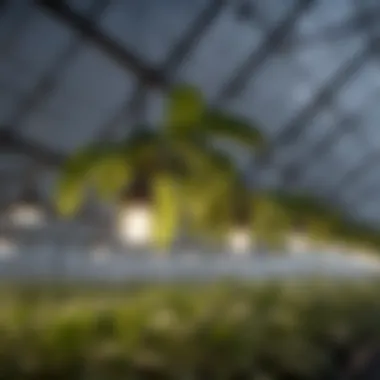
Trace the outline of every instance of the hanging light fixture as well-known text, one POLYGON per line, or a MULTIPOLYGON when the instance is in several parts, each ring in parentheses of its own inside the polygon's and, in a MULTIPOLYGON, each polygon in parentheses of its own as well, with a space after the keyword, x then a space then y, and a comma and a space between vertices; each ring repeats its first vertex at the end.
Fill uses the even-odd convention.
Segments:
POLYGON ((252 247, 252 237, 250 232, 247 228, 241 227, 236 227, 229 232, 228 237, 228 243, 229 247, 232 251, 232 253, 237 254, 248 254, 252 247))
POLYGON ((131 201, 130 203, 126 204, 119 210, 118 221, 118 226, 119 236, 124 243, 127 243, 133 246, 144 246, 150 243, 152 239, 152 230, 153 220, 151 207, 146 202, 135 202, 131 201))
POLYGON ((251 210, 249 206, 249 196, 246 192, 246 187, 240 187, 238 183, 236 188, 236 192, 234 195, 232 213, 234 224, 227 236, 227 243, 233 254, 238 255, 245 255, 249 253, 253 245, 253 238, 251 228, 252 220, 251 210))
POLYGON ((146 247, 152 243, 153 233, 153 212, 149 198, 147 193, 148 185, 145 181, 137 181, 132 188, 127 190, 122 196, 119 207, 117 224, 119 239, 125 244, 135 247, 146 247))
POLYGON ((41 200, 35 188, 27 188, 24 192, 20 200, 11 206, 9 212, 9 218, 10 222, 16 226, 21 227, 32 228, 41 226, 45 221, 45 213, 41 204, 41 200))

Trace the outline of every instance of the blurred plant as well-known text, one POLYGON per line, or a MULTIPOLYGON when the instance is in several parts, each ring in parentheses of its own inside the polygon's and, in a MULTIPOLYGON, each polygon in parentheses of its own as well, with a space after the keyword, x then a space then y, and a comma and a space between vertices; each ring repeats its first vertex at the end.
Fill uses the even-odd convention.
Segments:
POLYGON ((273 246, 285 247, 292 238, 302 240, 308 251, 332 250, 338 246, 355 249, 360 252, 359 250, 377 252, 380 248, 380 236, 376 230, 367 226, 362 223, 351 220, 343 212, 333 205, 328 204, 313 196, 302 194, 293 194, 278 191, 254 195, 254 208, 256 217, 254 221, 255 230, 265 241, 273 246))
POLYGON ((63 168, 58 188, 57 204, 60 215, 71 216, 78 212, 85 198, 88 187, 93 188, 105 200, 115 200, 122 195, 120 214, 122 232, 126 238, 132 238, 138 243, 150 237, 157 247, 166 248, 172 243, 178 232, 178 228, 183 227, 195 234, 210 232, 210 224, 217 226, 212 220, 217 207, 223 212, 223 200, 236 175, 236 169, 232 157, 222 150, 214 147, 214 138, 221 138, 237 142, 248 149, 257 148, 263 143, 263 138, 258 129, 244 121, 214 110, 208 109, 202 95, 195 89, 188 86, 178 86, 171 91, 168 98, 165 116, 160 129, 154 131, 147 128, 136 128, 127 139, 116 144, 99 143, 85 148, 69 158, 63 168), (132 235, 128 232, 133 209, 133 225, 140 227, 132 235), (151 215, 146 211, 147 207, 151 209, 151 215))
POLYGON ((378 347, 380 336, 378 322, 380 315, 380 303, 377 282, 330 282, 325 279, 319 284, 315 282, 244 284, 218 284, 197 286, 149 287, 139 291, 118 291, 109 289, 100 291, 77 288, 61 299, 49 297, 49 290, 45 288, 34 301, 25 305, 24 295, 16 292, 1 295, 2 312, 0 316, 0 364, 2 379, 43 379, 47 378, 72 379, 121 379, 126 378, 147 379, 202 378, 215 379, 258 378, 265 374, 268 378, 281 380, 290 379, 308 380, 341 378, 346 372, 351 357, 364 347, 378 347))
POLYGON ((231 155, 214 143, 221 138, 236 143, 248 150, 259 149, 264 145, 263 136, 257 128, 246 121, 207 107, 202 95, 195 88, 184 85, 175 87, 168 95, 165 115, 158 130, 153 130, 142 126, 136 129, 123 141, 113 144, 101 142, 84 148, 68 159, 62 170, 56 202, 61 216, 72 216, 79 211, 89 188, 94 189, 101 198, 110 201, 119 200, 119 221, 118 225, 120 237, 131 243, 141 244, 153 242, 158 248, 168 248, 181 231, 208 242, 225 242, 227 236, 232 248, 246 250, 252 242, 274 249, 298 245, 300 249, 317 250, 338 245, 376 251, 380 250, 380 235, 374 230, 349 220, 335 208, 309 196, 279 192, 258 192, 249 188, 243 179, 231 155))

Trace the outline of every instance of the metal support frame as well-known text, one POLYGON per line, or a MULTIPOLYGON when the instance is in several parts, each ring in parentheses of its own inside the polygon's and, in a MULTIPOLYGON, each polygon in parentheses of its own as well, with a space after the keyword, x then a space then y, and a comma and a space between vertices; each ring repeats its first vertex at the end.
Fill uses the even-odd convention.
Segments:
POLYGON ((359 180, 367 175, 373 168, 377 166, 380 159, 380 151, 373 151, 361 161, 354 167, 345 173, 340 179, 337 184, 333 187, 329 193, 329 197, 334 197, 340 192, 342 188, 344 188, 353 182, 358 183, 359 180))
MULTIPOLYGON (((263 165, 269 165, 276 149, 282 146, 297 142, 306 127, 317 115, 321 109, 331 102, 332 97, 344 87, 349 81, 353 79, 360 69, 365 63, 370 54, 370 44, 362 50, 358 52, 344 65, 327 80, 325 85, 321 87, 317 94, 309 104, 301 110, 302 111, 284 127, 280 131, 269 145, 258 158, 259 163, 263 165)), ((286 166, 281 169, 286 170, 286 166)))
MULTIPOLYGON (((362 159, 358 164, 343 175, 329 192, 329 197, 337 197, 345 187, 351 183, 361 183, 372 170, 377 167, 377 162, 380 158, 380 152, 376 151, 372 151, 362 159)), ((374 36, 370 30, 369 30, 379 18, 380 14, 380 8, 376 7, 373 11, 373 17, 367 11, 365 19, 363 21, 363 25, 368 32, 368 41, 370 41, 369 57, 374 57, 378 58, 380 45, 380 36, 374 36)), ((357 12, 362 12, 358 0, 354 0, 357 12)))
MULTIPOLYGON (((326 88, 321 91, 310 104, 309 113, 307 107, 301 111, 300 115, 293 120, 288 126, 283 128, 274 140, 272 148, 265 152, 259 159, 262 164, 266 164, 270 163, 270 156, 277 147, 283 144, 288 144, 300 138, 302 132, 308 123, 314 119, 319 111, 328 103, 330 102, 334 94, 340 91, 346 83, 353 79, 363 64, 365 64, 365 60, 370 57, 374 50, 378 48, 379 42, 374 38, 369 38, 368 44, 361 58, 359 54, 352 58, 345 68, 341 68, 331 81, 326 88), (300 116, 304 114, 304 119, 300 116)), ((289 182, 292 184, 299 179, 299 165, 306 167, 301 163, 294 162, 287 164, 283 170, 283 179, 286 186, 289 182)), ((363 26, 367 22, 374 22, 380 14, 379 8, 362 11, 358 10, 358 24, 363 26)), ((340 137, 338 133, 333 133, 332 139, 336 141, 337 136, 340 137)), ((324 150, 319 143, 317 143, 319 151, 323 152, 324 150)), ((326 140, 327 145, 331 145, 331 139, 326 140)), ((304 171, 303 167, 300 171, 304 171)))
POLYGON ((358 115, 354 114, 343 116, 334 129, 333 127, 317 141, 307 152, 305 156, 299 158, 289 165, 286 169, 288 172, 292 172, 292 186, 296 186, 302 177, 304 177, 307 171, 313 166, 328 152, 332 149, 334 144, 339 141, 342 137, 354 131, 358 128, 358 115))
MULTIPOLYGON (((60 78, 80 52, 83 46, 83 39, 80 37, 74 36, 69 43, 69 44, 57 58, 53 64, 44 74, 32 91, 24 97, 18 105, 9 119, 5 124, 13 126, 13 128, 19 128, 33 110, 47 98, 53 91, 59 83, 60 78)), ((107 8, 109 6, 110 0, 96 0, 88 12, 88 16, 91 23, 96 23, 107 8)))
POLYGON ((371 8, 357 11, 353 17, 346 20, 336 25, 329 25, 323 28, 322 32, 315 33, 294 40, 293 44, 295 49, 303 48, 313 46, 317 44, 324 43, 338 42, 343 39, 357 35, 357 33, 365 31, 369 25, 372 25, 378 21, 379 11, 378 7, 371 8))
POLYGON ((315 0, 299 0, 293 9, 289 13, 278 25, 268 32, 267 36, 263 43, 249 55, 236 71, 236 75, 231 78, 224 84, 216 102, 219 104, 236 96, 242 92, 248 84, 254 72, 258 70, 266 61, 270 55, 276 51, 280 47, 294 27, 302 14, 308 10, 315 2, 315 0))
MULTIPOLYGON (((199 20, 195 27, 174 51, 162 69, 154 69, 141 60, 132 52, 128 51, 106 36, 99 28, 84 17, 79 15, 74 12, 62 1, 40 0, 36 0, 36 4, 47 10, 82 34, 82 36, 89 39, 94 42, 121 65, 134 73, 147 86, 163 88, 167 87, 169 83, 168 79, 165 75, 168 66, 172 71, 176 61, 180 61, 181 55, 183 60, 186 54, 186 45, 190 45, 200 38, 203 31, 221 9, 222 2, 214 0, 213 4, 205 12, 199 20)), ((285 34, 289 32, 294 25, 299 15, 309 7, 313 0, 301 1, 290 15, 286 17, 284 21, 270 32, 268 37, 261 47, 251 55, 244 65, 246 67, 244 77, 239 76, 240 80, 251 73, 260 66, 282 41, 285 34)), ((229 83, 234 83, 235 91, 240 89, 236 89, 237 77, 229 83)))
MULTIPOLYGON (((197 20, 182 41, 172 50, 172 54, 161 68, 156 69, 139 58, 136 54, 126 49, 104 34, 97 25, 87 18, 76 13, 62 1, 42 0, 36 0, 35 3, 80 33, 82 37, 96 43, 100 48, 124 68, 134 73, 144 85, 164 89, 169 85, 169 76, 185 58, 191 49, 203 35, 205 30, 216 17, 224 2, 220 0, 213 0, 213 2, 197 20)), ((372 42, 369 47, 359 53, 346 65, 339 70, 318 93, 312 101, 289 123, 285 126, 275 138, 271 145, 260 158, 261 162, 270 161, 270 157, 277 147, 294 142, 300 137, 304 128, 331 99, 356 73, 374 48, 374 44, 372 42)), ((269 56, 284 42, 287 34, 291 32, 300 15, 307 11, 315 0, 298 1, 294 9, 272 30, 268 32, 268 36, 262 45, 251 54, 238 70, 237 74, 226 83, 219 95, 220 101, 228 100, 243 91, 253 73, 264 64, 269 56)), ((28 142, 24 142, 16 132, 11 132, 6 129, 0 135, 0 146, 8 149, 12 146, 33 154, 41 158, 46 162, 48 157, 55 163, 62 162, 62 157, 28 142)), ((340 135, 340 128, 336 128, 313 147, 310 157, 314 160, 323 154, 323 150, 331 146, 340 135)), ((361 25, 361 18, 359 14, 357 23, 361 25)), ((124 104, 123 117, 127 107, 124 104)), ((306 164, 302 163, 301 167, 302 171, 306 164)), ((134 94, 139 93, 137 86, 134 94)))
POLYGON ((21 154, 34 159, 49 166, 60 166, 64 162, 65 158, 64 156, 48 148, 49 147, 44 147, 31 141, 27 141, 22 137, 15 131, 10 128, 5 128, 3 127, 0 131, 0 149, 1 153, 16 153, 21 154))
MULTIPOLYGON (((93 40, 124 67, 134 72, 141 82, 136 88, 133 96, 128 101, 129 107, 123 106, 122 115, 115 115, 107 124, 102 127, 98 137, 102 138, 121 116, 125 116, 125 108, 132 109, 141 96, 141 86, 146 85, 151 86, 166 87, 168 81, 164 79, 164 72, 175 69, 185 58, 191 49, 197 44, 207 28, 219 14, 224 4, 224 0, 212 0, 211 4, 203 11, 181 41, 174 47, 162 69, 155 70, 139 60, 133 53, 129 52, 104 35, 92 20, 101 14, 101 7, 93 8, 93 18, 88 19, 75 13, 62 1, 37 0, 36 4, 48 10, 71 25, 76 31, 81 33, 82 38, 93 40)), ((23 154, 29 155, 47 165, 54 166, 62 164, 64 157, 34 143, 25 140, 14 128, 18 126, 35 106, 55 87, 57 77, 61 71, 65 69, 78 52, 81 44, 76 40, 68 48, 49 72, 43 78, 30 96, 25 97, 21 106, 21 111, 17 110, 6 125, 10 127, 3 127, 0 133, 0 147, 2 151, 13 151, 23 154)))
MULTIPOLYGON (((169 78, 169 73, 171 78, 178 69, 181 64, 195 47, 197 46, 207 30, 213 23, 222 10, 225 4, 225 0, 212 0, 208 6, 204 8, 196 18, 184 35, 174 46, 168 54, 167 58, 161 66, 160 70, 165 77, 169 78)), ((145 97, 147 84, 145 83, 144 78, 140 78, 134 89, 132 94, 121 106, 112 117, 101 126, 95 140, 100 140, 109 139, 115 127, 120 121, 129 118, 133 113, 135 117, 133 121, 137 126, 136 119, 141 117, 136 114, 135 110, 142 110, 145 97)))
MULTIPOLYGON (((364 138, 363 133, 359 134, 360 132, 361 114, 366 112, 367 106, 364 109, 346 114, 342 117, 335 128, 331 128, 323 137, 310 147, 307 154, 293 163, 287 170, 293 170, 294 187, 297 183, 297 180, 301 179, 311 166, 315 165, 323 157, 328 153, 332 153, 332 149, 335 143, 339 142, 340 139, 349 134, 354 133, 361 141, 365 146, 366 150, 370 144, 368 138, 364 138)), ((343 112, 339 112, 341 115, 343 112)))
POLYGON ((58 19, 62 21, 79 33, 86 39, 96 43, 98 47, 102 49, 107 54, 113 58, 114 62, 133 73, 140 79, 144 78, 144 82, 153 87, 164 87, 167 83, 166 79, 161 71, 146 63, 131 51, 126 49, 121 45, 108 36, 96 25, 84 16, 76 13, 62 0, 35 0, 36 4, 50 13, 58 19))
POLYGON ((372 202, 376 199, 378 199, 380 192, 380 187, 379 183, 375 183, 365 188, 365 190, 360 193, 360 198, 359 196, 358 200, 363 203, 363 207, 366 203, 372 202))
MULTIPOLYGON (((344 175, 330 193, 338 193, 347 185, 352 182, 359 183, 363 182, 368 174, 377 167, 377 162, 380 157, 380 153, 376 151, 368 153, 359 164, 344 175)), ((373 27, 375 21, 379 21, 380 9, 378 5, 373 11, 375 18, 368 15, 366 20, 364 20, 364 26, 368 33, 368 40, 377 40, 379 43, 373 45, 370 54, 378 60, 379 54, 380 36, 374 36, 370 28, 373 27)), ((359 193, 359 199, 367 198, 368 194, 372 196, 374 189, 379 188, 379 185, 370 185, 369 189, 366 189, 359 193)), ((353 0, 358 12, 360 12, 360 2, 356 0, 353 0)))

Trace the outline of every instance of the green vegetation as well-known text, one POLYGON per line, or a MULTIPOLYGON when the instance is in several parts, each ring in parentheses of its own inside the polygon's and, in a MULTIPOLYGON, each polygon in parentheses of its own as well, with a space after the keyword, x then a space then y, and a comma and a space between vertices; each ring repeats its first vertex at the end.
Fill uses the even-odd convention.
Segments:
POLYGON ((347 364, 356 355, 360 355, 361 350, 379 342, 380 302, 377 283, 319 283, 310 281, 266 285, 219 284, 196 286, 179 285, 175 288, 159 287, 147 287, 143 289, 69 292, 59 294, 52 291, 39 292, 30 288, 23 292, 5 292, 0 297, 0 378, 5 380, 50 379, 80 380, 153 379, 219 379, 223 380, 244 379, 302 380, 311 379, 336 379, 348 369, 347 364))
POLYGON ((155 220, 155 242, 160 248, 171 244, 176 235, 180 220, 186 220, 186 227, 193 233, 201 231, 213 232, 225 223, 223 218, 219 223, 211 223, 212 215, 229 195, 228 189, 234 187, 239 177, 232 158, 225 150, 216 148, 214 143, 216 138, 225 141, 236 142, 251 150, 262 145, 263 139, 259 131, 243 120, 231 117, 220 112, 209 110, 201 94, 192 87, 182 86, 174 89, 168 98, 165 116, 158 131, 144 126, 138 127, 124 140, 115 144, 90 146, 82 150, 69 159, 63 169, 57 199, 58 208, 61 215, 70 216, 76 213, 85 199, 87 187, 92 187, 103 199, 114 201, 122 197, 125 204, 139 201, 150 202, 154 210, 155 220))
POLYGON ((164 117, 159 128, 154 129, 144 126, 135 128, 125 140, 114 144, 103 143, 86 147, 69 158, 63 168, 57 196, 58 211, 64 216, 74 216, 85 201, 88 189, 95 190, 102 200, 121 203, 126 208, 135 202, 149 203, 154 217, 154 244, 159 248, 166 248, 172 244, 179 232, 198 239, 220 243, 229 231, 237 227, 250 231, 257 241, 269 247, 282 248, 291 233, 300 231, 310 239, 312 244, 339 244, 378 252, 380 248, 380 236, 377 231, 350 221, 336 209, 304 194, 285 194, 281 192, 260 192, 247 186, 235 164, 233 157, 217 143, 221 140, 232 143, 249 152, 257 151, 265 147, 266 141, 259 129, 247 121, 209 108, 199 91, 189 86, 178 86, 169 93, 164 117))

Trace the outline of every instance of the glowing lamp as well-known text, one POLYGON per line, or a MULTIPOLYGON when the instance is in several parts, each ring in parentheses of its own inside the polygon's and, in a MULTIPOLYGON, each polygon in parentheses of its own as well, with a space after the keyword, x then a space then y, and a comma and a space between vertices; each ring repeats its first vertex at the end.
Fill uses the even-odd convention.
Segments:
POLYGON ((130 202, 130 203, 123 205, 119 211, 118 220, 118 234, 122 242, 137 247, 145 246, 152 242, 153 224, 153 215, 151 207, 148 202, 130 202))
POLYGON ((39 227, 44 223, 45 219, 45 214, 43 209, 41 206, 39 198, 35 191, 27 191, 24 195, 20 201, 11 206, 9 213, 10 222, 19 227, 24 227, 28 228, 39 227))
POLYGON ((252 240, 250 232, 246 229, 242 228, 237 228, 235 229, 231 230, 228 236, 228 243, 229 247, 235 255, 236 254, 244 254, 248 253, 252 245, 252 240))

